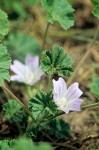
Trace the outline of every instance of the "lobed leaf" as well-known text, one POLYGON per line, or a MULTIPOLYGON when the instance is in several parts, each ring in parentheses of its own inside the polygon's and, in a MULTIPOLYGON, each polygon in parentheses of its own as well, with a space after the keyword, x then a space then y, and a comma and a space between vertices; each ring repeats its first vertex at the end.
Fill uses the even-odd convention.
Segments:
POLYGON ((21 107, 16 101, 11 99, 12 100, 8 100, 8 102, 3 105, 3 109, 5 112, 5 118, 10 119, 17 113, 20 112, 21 107))
POLYGON ((15 33, 11 33, 8 37, 8 39, 5 44, 7 46, 8 50, 11 55, 13 59, 17 59, 16 58, 22 61, 26 56, 28 54, 36 55, 40 55, 40 46, 36 40, 36 39, 31 36, 21 33, 17 33, 19 32, 15 33))
POLYGON ((42 5, 44 9, 47 13, 47 18, 48 22, 52 23, 56 21, 57 22, 66 30, 70 28, 70 27, 74 25, 74 18, 73 14, 74 10, 67 0, 41 0, 42 4, 42 5))
POLYGON ((48 50, 44 51, 43 56, 44 54, 44 57, 41 61, 41 67, 44 72, 51 75, 55 74, 59 74, 58 75, 63 77, 68 76, 73 72, 73 70, 71 66, 72 64, 72 60, 70 56, 66 53, 64 52, 63 48, 62 48, 58 46, 53 46, 52 49, 52 51, 48 50))
MULTIPOLYGON (((41 91, 41 93, 40 91, 37 95, 36 93, 36 96, 32 98, 29 102, 29 108, 31 112, 32 110, 32 113, 35 118, 43 116, 45 113, 53 115, 57 112, 57 108, 54 102, 52 97, 52 93, 50 92, 46 93, 41 91)), ((45 120, 47 116, 46 114, 45 118, 45 120)))
POLYGON ((8 80, 9 82, 9 78, 10 78, 8 70, 11 63, 11 60, 9 54, 8 55, 6 47, 1 44, 0 45, 0 87, 2 85, 3 81, 4 80, 8 80))
POLYGON ((7 34, 9 30, 9 26, 8 17, 6 13, 0 9, 0 39, 1 41, 3 37, 7 34))
POLYGON ((70 136, 71 131, 70 128, 69 124, 67 123, 63 120, 59 118, 55 118, 57 119, 52 120, 48 125, 49 132, 53 135, 54 135, 58 138, 61 139, 59 138, 63 138, 68 139, 70 136))

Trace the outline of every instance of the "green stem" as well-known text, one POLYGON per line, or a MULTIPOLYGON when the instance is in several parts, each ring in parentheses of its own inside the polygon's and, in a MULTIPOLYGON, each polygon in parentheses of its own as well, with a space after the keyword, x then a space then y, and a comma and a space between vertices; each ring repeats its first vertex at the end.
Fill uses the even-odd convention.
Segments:
MULTIPOLYGON (((96 32, 95 31, 91 29, 92 30, 84 30, 86 31, 82 30, 76 30, 76 31, 72 29, 71 31, 66 31, 56 30, 54 29, 53 31, 53 29, 49 31, 49 35, 55 37, 55 38, 59 38, 60 36, 61 40, 63 38, 68 38, 66 37, 73 38, 78 35, 79 37, 79 35, 86 36, 92 35, 96 32)), ((78 40, 79 40, 79 39, 78 38, 78 40)))
POLYGON ((51 80, 52 78, 50 74, 48 77, 48 90, 52 89, 51 88, 51 80))
POLYGON ((32 115, 30 111, 28 109, 16 96, 4 85, 3 84, 2 88, 7 94, 8 92, 8 95, 12 98, 18 103, 19 103, 26 112, 32 119, 34 122, 35 120, 32 115))
POLYGON ((44 34, 44 38, 42 46, 42 51, 44 48, 46 43, 46 39, 47 37, 48 31, 50 24, 51 23, 48 23, 44 34))
MULTIPOLYGON (((83 106, 80 108, 83 110, 87 108, 99 106, 99 102, 95 103, 83 106)), ((55 118, 64 114, 66 113, 63 112, 61 112, 56 115, 50 118, 51 119, 55 118)))
POLYGON ((25 93, 29 100, 30 99, 31 99, 32 96, 33 98, 33 87, 31 86, 26 85, 26 92, 25 93))
POLYGON ((95 103, 83 106, 80 108, 83 109, 93 107, 99 106, 99 102, 95 103))
MULTIPOLYGON (((50 116, 46 118, 48 119, 45 123, 45 125, 43 122, 43 126, 45 126, 53 119, 60 116, 66 114, 63 112, 61 112, 57 114, 54 116, 50 116)), ((83 106, 80 108, 83 110, 87 108, 98 106, 99 106, 99 102, 97 103, 91 104, 83 106)), ((36 125, 36 127, 38 127, 40 123, 41 126, 41 124, 44 120, 44 118, 42 118, 39 120, 39 124, 36 125)))

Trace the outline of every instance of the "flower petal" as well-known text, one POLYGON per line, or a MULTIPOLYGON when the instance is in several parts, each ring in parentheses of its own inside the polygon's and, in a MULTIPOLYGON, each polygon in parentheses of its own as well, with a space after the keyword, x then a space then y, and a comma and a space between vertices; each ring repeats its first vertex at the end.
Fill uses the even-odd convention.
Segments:
POLYGON ((66 98, 68 101, 79 98, 82 94, 83 92, 78 88, 79 84, 76 82, 70 86, 67 90, 66 98))
POLYGON ((53 93, 54 95, 53 96, 54 100, 58 98, 64 97, 67 90, 66 84, 64 79, 60 77, 58 80, 59 81, 57 81, 53 79, 53 88, 54 86, 53 93))
POLYGON ((10 79, 11 81, 15 81, 22 82, 22 79, 19 77, 21 76, 15 75, 11 76, 10 79))
POLYGON ((20 61, 16 60, 15 59, 13 63, 10 67, 10 68, 14 73, 19 74, 23 72, 24 72, 25 68, 25 64, 24 66, 20 61))
POLYGON ((40 68, 39 69, 37 73, 37 75, 36 73, 34 78, 36 78, 32 81, 30 81, 32 82, 28 84, 32 85, 34 84, 38 81, 39 81, 44 74, 40 68))
POLYGON ((20 62, 21 61, 15 60, 13 64, 13 65, 10 66, 11 70, 17 75, 11 76, 11 80, 14 81, 22 82, 26 84, 32 85, 38 81, 39 79, 40 81, 41 76, 44 74, 39 66, 39 57, 37 56, 33 57, 29 55, 26 57, 26 63, 25 65, 20 62))
POLYGON ((38 56, 34 56, 34 57, 30 55, 27 55, 25 60, 25 64, 30 67, 34 69, 37 69, 39 66, 39 57, 38 56))
POLYGON ((69 107, 64 110, 67 114, 70 110, 73 111, 81 111, 80 105, 83 103, 83 100, 79 98, 79 99, 72 100, 71 104, 68 106, 69 107))

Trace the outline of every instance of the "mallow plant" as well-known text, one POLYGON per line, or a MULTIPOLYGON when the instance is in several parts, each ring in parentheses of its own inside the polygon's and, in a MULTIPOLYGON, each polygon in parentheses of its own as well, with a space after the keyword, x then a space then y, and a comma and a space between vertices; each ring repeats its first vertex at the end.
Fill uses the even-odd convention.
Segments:
MULTIPOLYGON (((65 31, 74 25, 74 18, 73 14, 74 10, 67 0, 59 0, 61 1, 53 0, 41 0, 42 6, 46 12, 47 26, 44 36, 42 47, 42 52, 41 57, 32 55, 27 53, 26 58, 24 58, 24 63, 16 59, 12 61, 6 47, 2 44, 0 44, 0 85, 6 94, 10 97, 7 101, 3 106, 4 115, 5 119, 12 123, 16 125, 16 128, 18 132, 18 137, 13 140, 8 140, 0 141, 0 145, 2 150, 6 149, 10 150, 17 150, 26 148, 32 150, 38 149, 39 150, 43 149, 46 150, 52 150, 51 146, 47 144, 39 143, 37 146, 35 142, 39 142, 43 140, 52 143, 52 145, 56 145, 52 138, 63 139, 69 139, 71 132, 69 124, 67 123, 58 116, 76 111, 81 111, 86 108, 91 107, 96 107, 99 103, 96 103, 88 105, 84 105, 83 92, 80 88, 80 84, 76 81, 68 86, 67 81, 68 77, 73 75, 73 71, 75 72, 72 66, 73 62, 71 56, 65 52, 63 48, 58 45, 51 45, 47 51, 45 48, 46 40, 48 31, 50 25, 56 22, 61 25, 61 26, 65 31), (36 84, 40 81, 42 81, 41 83, 43 88, 37 90, 35 95, 31 96, 31 98, 26 100, 28 103, 24 104, 21 99, 17 98, 17 92, 15 96, 12 91, 7 87, 5 83, 7 81, 12 83, 14 87, 13 82, 22 83, 25 87, 25 85, 29 86, 33 89, 36 84), (10 69, 10 74, 8 73, 10 69), (45 85, 44 80, 46 83, 45 85)), ((0 9, 0 43, 2 43, 4 36, 8 34, 9 28, 9 24, 8 20, 7 15, 4 11, 0 9)), ((91 89, 94 89, 94 83, 91 87, 91 89)), ((97 13, 94 9, 93 14, 97 13)), ((98 95, 96 92, 96 98, 98 95)))

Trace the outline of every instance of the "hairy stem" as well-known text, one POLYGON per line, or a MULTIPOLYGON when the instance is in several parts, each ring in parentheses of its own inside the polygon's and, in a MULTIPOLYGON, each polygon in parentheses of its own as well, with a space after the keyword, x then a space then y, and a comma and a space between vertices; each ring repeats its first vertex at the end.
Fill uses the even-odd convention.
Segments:
MULTIPOLYGON (((96 103, 95 103, 87 105, 81 106, 81 110, 83 110, 87 108, 99 106, 99 102, 98 102, 96 103)), ((64 114, 66 113, 63 112, 58 113, 56 116, 51 117, 51 119, 55 118, 64 114)))
MULTIPOLYGON (((48 119, 44 124, 44 118, 42 119, 41 117, 41 120, 39 120, 39 124, 37 124, 36 127, 38 127, 40 123, 41 127, 42 125, 41 125, 43 121, 43 127, 44 126, 45 126, 53 119, 60 116, 66 114, 63 112, 61 112, 57 114, 54 116, 50 116, 46 118, 48 119)), ((99 102, 97 103, 95 103, 83 106, 80 108, 83 110, 87 108, 98 106, 99 106, 99 102)))
POLYGON ((4 85, 3 84, 2 88, 6 93, 18 103, 19 103, 26 112, 32 119, 34 122, 34 119, 31 113, 28 109, 16 96, 4 85))
POLYGON ((46 43, 46 39, 47 37, 48 31, 50 24, 51 23, 48 23, 44 34, 44 38, 42 46, 42 51, 44 48, 46 43))
POLYGON ((51 82, 52 78, 50 74, 48 77, 48 90, 52 89, 51 88, 51 82))
POLYGON ((96 39, 99 32, 99 25, 98 25, 96 33, 93 39, 87 49, 86 52, 78 64, 77 68, 75 69, 74 73, 69 79, 67 83, 68 85, 71 84, 71 83, 77 75, 77 73, 79 69, 85 61, 89 54, 90 54, 91 48, 93 45, 96 39))

